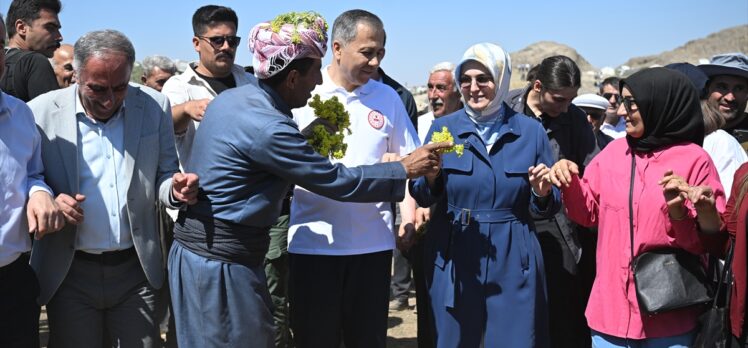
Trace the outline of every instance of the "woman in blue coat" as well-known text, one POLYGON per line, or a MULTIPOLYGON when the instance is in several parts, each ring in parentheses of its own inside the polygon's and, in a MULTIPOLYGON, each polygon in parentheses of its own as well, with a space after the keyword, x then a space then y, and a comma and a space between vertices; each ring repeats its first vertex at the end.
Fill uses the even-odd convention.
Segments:
POLYGON ((466 108, 434 120, 428 136, 446 126, 454 137, 455 144, 464 144, 463 156, 452 153, 444 154, 441 174, 435 177, 422 178, 411 183, 410 190, 420 206, 434 206, 425 239, 426 265, 433 265, 433 270, 425 270, 434 315, 438 347, 479 347, 482 341, 486 347, 548 347, 548 328, 543 260, 529 211, 550 217, 559 210, 559 192, 544 179, 553 160, 546 134, 541 124, 534 119, 515 112, 502 102, 508 92, 512 64, 507 54, 497 45, 482 42, 468 49, 455 70, 455 80, 459 82, 466 108))

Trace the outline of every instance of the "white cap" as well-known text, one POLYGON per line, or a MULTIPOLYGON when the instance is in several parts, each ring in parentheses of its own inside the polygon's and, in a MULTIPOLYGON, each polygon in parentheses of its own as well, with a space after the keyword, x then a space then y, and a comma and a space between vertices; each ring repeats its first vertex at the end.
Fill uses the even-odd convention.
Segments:
POLYGON ((573 99, 572 103, 578 107, 586 107, 604 110, 611 106, 610 105, 609 101, 602 97, 598 95, 594 94, 582 94, 573 99))

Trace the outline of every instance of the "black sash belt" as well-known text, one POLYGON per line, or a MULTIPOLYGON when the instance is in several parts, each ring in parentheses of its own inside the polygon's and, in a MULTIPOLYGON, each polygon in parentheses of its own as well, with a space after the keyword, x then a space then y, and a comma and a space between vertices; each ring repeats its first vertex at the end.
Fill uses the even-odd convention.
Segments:
POLYGON ((188 211, 181 211, 174 228, 174 239, 179 242, 187 249, 206 258, 231 263, 243 264, 252 267, 262 265, 269 246, 269 230, 270 226, 262 227, 245 226, 227 221, 199 215, 192 213, 188 211))

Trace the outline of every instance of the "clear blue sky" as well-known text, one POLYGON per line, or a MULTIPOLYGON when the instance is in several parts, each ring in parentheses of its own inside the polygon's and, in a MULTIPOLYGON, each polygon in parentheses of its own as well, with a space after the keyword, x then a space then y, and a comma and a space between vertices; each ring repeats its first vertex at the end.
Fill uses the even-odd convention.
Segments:
MULTIPOLYGON (((65 42, 72 43, 86 31, 109 28, 123 31, 134 42, 138 61, 147 55, 160 54, 183 60, 196 60, 197 56, 191 45, 191 16, 197 7, 212 3, 231 7, 237 12, 239 19, 238 35, 243 39, 237 54, 237 64, 251 65, 251 56, 246 45, 247 34, 253 25, 287 11, 315 10, 325 17, 331 26, 336 16, 347 9, 360 8, 373 12, 382 18, 387 32, 387 53, 382 66, 393 78, 409 85, 425 84, 428 69, 435 63, 446 60, 457 61, 469 45, 486 41, 497 43, 510 53, 540 40, 552 40, 575 48, 595 67, 618 66, 631 57, 660 53, 722 29, 748 23, 748 0, 708 0, 560 1, 535 0, 493 1, 459 0, 455 1, 389 0, 305 1, 297 0, 275 1, 262 0, 226 1, 152 1, 64 0, 60 18, 65 42)), ((10 0, 1 0, 0 11, 7 12, 10 0)))

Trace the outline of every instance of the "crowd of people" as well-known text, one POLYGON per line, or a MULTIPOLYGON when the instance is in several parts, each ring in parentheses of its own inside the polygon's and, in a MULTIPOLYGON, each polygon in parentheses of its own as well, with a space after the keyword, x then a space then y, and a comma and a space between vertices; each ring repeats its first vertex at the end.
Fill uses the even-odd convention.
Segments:
POLYGON ((331 25, 315 12, 287 13, 253 26, 246 40, 254 60, 251 68, 234 64, 240 44, 238 16, 231 8, 212 4, 198 8, 192 17, 193 45, 198 57, 182 73, 168 56, 143 58, 140 84, 131 82, 136 50, 125 34, 115 30, 90 31, 70 45, 62 44, 59 0, 13 0, 1 25, 0 82, 0 347, 38 347, 40 306, 46 306, 50 347, 386 347, 389 310, 409 309, 408 294, 415 287, 418 347, 690 347, 699 333, 698 317, 706 308, 695 306, 649 314, 640 304, 631 264, 641 254, 667 247, 706 259, 725 258, 732 249, 728 346, 745 348, 747 270, 748 114, 748 56, 741 53, 720 54, 700 66, 676 62, 601 81, 598 93, 578 95, 582 75, 575 61, 563 55, 550 56, 528 71, 526 87, 510 91, 512 64, 509 54, 495 43, 474 43, 455 62, 440 62, 427 72, 428 113, 419 114, 412 94, 379 67, 385 55, 386 29, 379 16, 364 10, 345 10, 331 25), (325 100, 337 97, 351 118, 342 159, 320 154, 307 141, 319 127, 338 132, 307 103, 315 94, 325 100), (447 129, 453 141, 432 143, 432 135, 447 129), (329 46, 332 57, 330 66, 321 66, 329 46))

